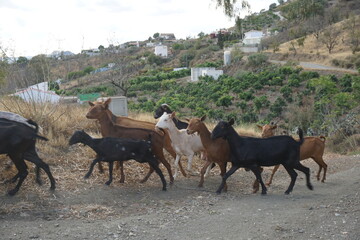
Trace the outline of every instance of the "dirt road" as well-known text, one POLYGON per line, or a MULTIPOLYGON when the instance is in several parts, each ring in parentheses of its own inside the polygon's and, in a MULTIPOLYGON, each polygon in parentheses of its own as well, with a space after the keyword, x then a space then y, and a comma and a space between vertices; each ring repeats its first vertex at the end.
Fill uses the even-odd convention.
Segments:
MULTIPOLYGON (((240 170, 228 179, 229 191, 218 196, 215 191, 220 182, 217 169, 206 179, 204 189, 196 188, 200 176, 193 176, 189 178, 179 177, 174 185, 165 192, 161 192, 161 184, 157 176, 153 175, 148 183, 128 182, 122 185, 115 181, 110 187, 104 185, 107 176, 100 175, 91 182, 82 179, 83 172, 79 173, 79 181, 74 183, 77 187, 72 190, 59 189, 53 193, 48 191, 48 185, 37 187, 32 181, 14 197, 5 196, 5 188, 1 187, 0 228, 1 239, 180 239, 316 239, 360 239, 360 155, 350 156, 326 155, 325 160, 329 166, 326 183, 321 183, 315 180, 317 165, 311 160, 306 160, 303 164, 311 168, 311 179, 314 186, 314 192, 306 189, 304 176, 300 172, 292 195, 283 195, 290 180, 285 170, 279 170, 275 176, 273 184, 268 190, 268 195, 251 194, 251 184, 254 178, 253 174, 240 170)), ((266 169, 263 176, 266 180, 269 176, 270 170, 266 169)))

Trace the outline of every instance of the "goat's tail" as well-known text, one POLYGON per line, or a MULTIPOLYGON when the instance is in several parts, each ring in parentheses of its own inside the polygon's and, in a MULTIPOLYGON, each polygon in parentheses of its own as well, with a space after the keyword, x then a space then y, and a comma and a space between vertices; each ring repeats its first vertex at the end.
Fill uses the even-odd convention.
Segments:
POLYGON ((39 127, 37 123, 30 119, 28 119, 27 122, 32 125, 35 126, 36 133, 38 133, 39 127))
POLYGON ((326 140, 325 136, 321 136, 323 135, 319 136, 320 140, 324 142, 324 144, 326 140))
POLYGON ((49 140, 45 137, 41 136, 37 134, 35 134, 35 138, 37 138, 44 141, 48 141, 49 140))
POLYGON ((299 143, 300 145, 304 142, 303 131, 301 128, 298 128, 299 139, 299 143))

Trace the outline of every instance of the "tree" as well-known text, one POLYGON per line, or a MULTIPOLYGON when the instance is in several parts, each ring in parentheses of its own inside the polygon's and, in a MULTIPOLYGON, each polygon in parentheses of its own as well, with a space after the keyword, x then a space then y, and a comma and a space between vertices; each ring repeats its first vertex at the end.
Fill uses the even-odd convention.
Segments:
POLYGON ((272 3, 269 7, 269 10, 273 10, 277 7, 276 3, 272 3))
POLYGON ((360 17, 357 17, 353 15, 345 22, 345 28, 348 30, 349 34, 349 39, 347 43, 349 44, 353 54, 354 54, 358 51, 360 51, 360 27, 358 24, 360 17))
POLYGON ((160 34, 158 32, 153 34, 153 38, 156 39, 158 38, 160 34))
POLYGON ((16 62, 18 64, 22 66, 26 66, 24 65, 28 64, 29 60, 25 57, 22 56, 18 57, 18 58, 16 62))
POLYGON ((288 20, 297 22, 305 20, 311 18, 313 18, 318 15, 323 15, 324 13, 325 6, 328 2, 325 0, 296 0, 294 1, 288 2, 287 4, 282 6, 281 9, 282 12, 288 20))
POLYGON ((332 51, 339 42, 340 34, 340 33, 339 29, 332 25, 325 29, 320 38, 320 41, 325 45, 328 50, 328 51, 330 55, 332 51))
POLYGON ((102 51, 106 48, 102 45, 101 45, 98 47, 99 51, 102 51))
POLYGON ((242 20, 238 15, 235 20, 236 31, 240 34, 240 38, 243 39, 243 33, 242 20))
POLYGON ((239 9, 238 9, 236 5, 238 1, 236 0, 211 0, 216 2, 216 7, 222 7, 225 14, 227 16, 231 18, 237 15, 238 11, 241 9, 248 9, 250 8, 250 4, 245 0, 241 0, 241 5, 239 9))
POLYGON ((34 74, 33 79, 37 82, 51 81, 50 70, 50 65, 49 58, 46 57, 43 53, 32 58, 29 63, 30 69, 31 69, 33 74, 34 74))

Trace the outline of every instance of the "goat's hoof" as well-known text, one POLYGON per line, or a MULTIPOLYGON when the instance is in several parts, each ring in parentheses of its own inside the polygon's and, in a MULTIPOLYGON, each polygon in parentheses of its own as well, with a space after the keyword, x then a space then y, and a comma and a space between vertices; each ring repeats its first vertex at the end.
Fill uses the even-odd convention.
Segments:
POLYGON ((105 181, 105 185, 109 186, 111 183, 111 181, 107 181, 106 183, 105 181))
POLYGON ((221 191, 220 192, 219 190, 215 192, 219 195, 221 194, 221 191))
POLYGON ((252 193, 254 194, 258 192, 258 189, 254 189, 252 193))
POLYGON ((162 191, 167 191, 167 189, 165 188, 163 188, 162 191))
POLYGON ((36 182, 39 186, 42 186, 43 184, 41 180, 39 179, 37 179, 36 182))
POLYGON ((285 195, 289 195, 290 193, 290 191, 285 191, 285 195))
POLYGON ((142 179, 141 181, 140 179, 140 183, 144 183, 148 180, 146 179, 142 179))
POLYGON ((88 179, 90 176, 89 175, 85 175, 84 178, 84 179, 88 179))
POLYGON ((310 184, 308 184, 307 187, 311 190, 313 190, 313 186, 310 184))
POLYGON ((120 179, 119 183, 120 181, 120 183, 124 183, 124 179, 120 179))
POLYGON ((199 184, 198 187, 199 188, 203 188, 203 184, 199 184))
POLYGON ((267 194, 266 190, 265 192, 261 192, 261 195, 267 195, 267 194))
POLYGON ((8 191, 8 195, 10 196, 14 196, 17 192, 18 190, 17 189, 13 189, 13 190, 8 191))

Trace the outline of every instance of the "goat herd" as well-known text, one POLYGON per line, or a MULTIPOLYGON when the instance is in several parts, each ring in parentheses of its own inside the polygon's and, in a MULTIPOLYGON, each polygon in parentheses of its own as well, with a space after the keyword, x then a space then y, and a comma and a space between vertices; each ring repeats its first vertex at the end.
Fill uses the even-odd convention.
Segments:
MULTIPOLYGON (((159 119, 157 124, 116 116, 109 110, 110 98, 103 102, 89 102, 90 108, 86 115, 87 119, 94 119, 98 120, 103 138, 93 138, 83 131, 76 131, 69 140, 69 144, 83 143, 93 149, 97 155, 84 178, 89 178, 97 162, 100 169, 102 169, 101 162, 109 162, 109 179, 105 184, 109 185, 112 181, 113 163, 117 162, 120 169, 120 182, 124 182, 125 178, 123 166, 123 162, 132 159, 142 163, 147 162, 150 166, 149 172, 140 182, 145 182, 155 170, 162 182, 162 190, 166 191, 166 181, 158 163, 163 164, 168 172, 171 185, 176 177, 179 169, 183 175, 187 175, 180 162, 180 158, 184 155, 188 158, 187 171, 191 172, 192 161, 194 154, 200 152, 205 163, 200 172, 200 181, 198 186, 202 187, 204 183, 204 178, 215 164, 219 165, 221 171, 222 181, 216 193, 227 190, 226 180, 238 169, 242 167, 253 172, 256 177, 253 187, 253 193, 258 192, 260 183, 263 195, 267 190, 261 176, 263 166, 275 166, 267 186, 271 184, 274 175, 280 164, 284 166, 291 178, 291 182, 284 194, 289 194, 293 189, 297 176, 295 169, 305 173, 307 187, 312 190, 313 188, 310 182, 310 170, 301 164, 300 160, 313 158, 319 166, 317 177, 319 181, 322 168, 324 168, 322 183, 325 179, 327 167, 322 157, 324 152, 325 142, 325 137, 303 137, 303 133, 300 128, 298 141, 289 136, 274 136, 275 125, 258 126, 262 129, 262 138, 244 137, 239 135, 233 127, 234 120, 219 122, 211 133, 204 123, 206 117, 187 119, 187 122, 180 121, 166 104, 161 105, 156 111, 154 117, 159 119), (167 150, 171 156, 175 158, 175 168, 173 174, 169 163, 164 156, 163 149, 167 150), (227 161, 232 163, 231 168, 226 172, 227 161)), ((40 172, 40 167, 46 172, 51 184, 51 189, 55 190, 55 182, 48 165, 39 158, 35 146, 37 139, 48 141, 45 137, 38 135, 38 126, 34 121, 26 119, 16 114, 7 112, 0 112, 0 154, 7 154, 11 159, 19 172, 7 182, 15 183, 18 179, 16 187, 8 192, 9 196, 17 193, 28 173, 24 159, 36 164, 36 181, 41 185, 40 172)))

